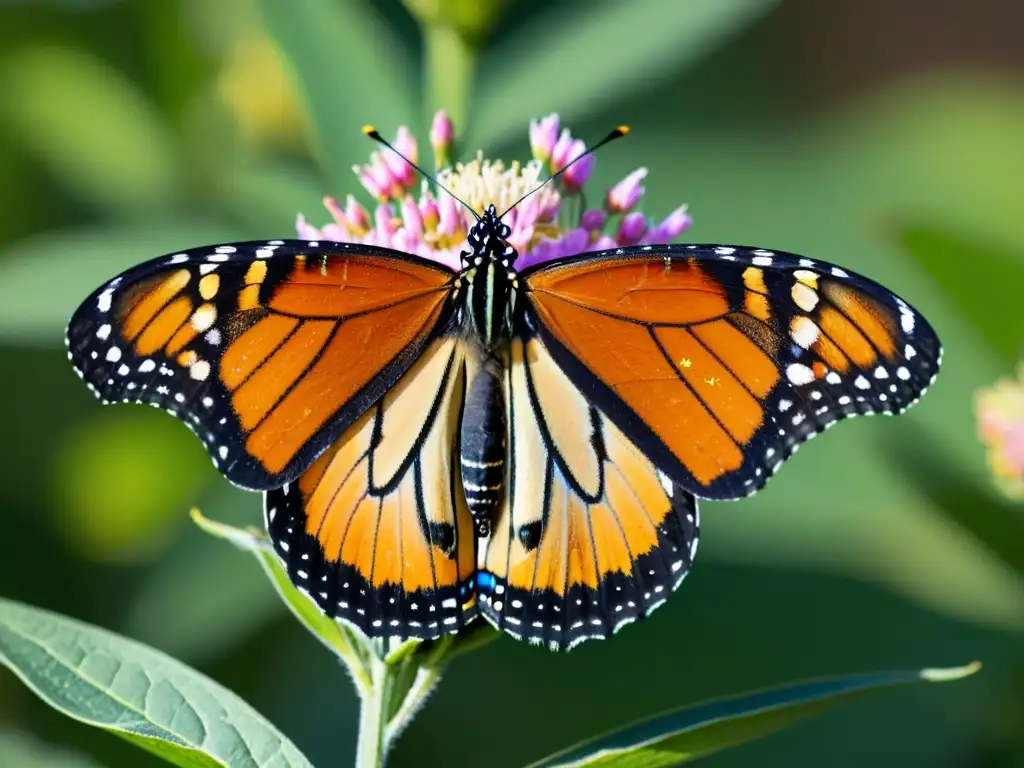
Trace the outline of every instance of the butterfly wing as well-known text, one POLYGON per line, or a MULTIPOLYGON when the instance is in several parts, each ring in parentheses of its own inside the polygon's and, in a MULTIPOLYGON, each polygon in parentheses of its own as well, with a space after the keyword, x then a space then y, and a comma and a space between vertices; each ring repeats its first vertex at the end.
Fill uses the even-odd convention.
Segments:
POLYGON ((68 352, 77 372, 103 401, 136 401, 162 407, 183 420, 204 442, 218 468, 236 485, 263 490, 293 480, 400 377, 447 319, 455 274, 444 267, 410 256, 368 246, 298 241, 271 241, 202 248, 159 258, 131 269, 94 292, 76 311, 67 329, 68 352))
POLYGON ((525 324, 539 334, 569 378, 663 471, 694 494, 709 498, 737 498, 755 492, 803 442, 840 419, 860 414, 901 412, 916 401, 936 377, 942 348, 929 324, 903 300, 876 283, 834 266, 785 253, 735 247, 679 245, 612 250, 529 270, 520 276, 526 287, 525 324))
POLYGON ((461 484, 458 442, 465 383, 464 343, 449 336, 434 340, 411 369, 294 482, 265 494, 265 516, 270 537, 294 584, 305 591, 328 616, 344 618, 371 636, 434 638, 457 630, 477 614, 473 583, 477 544, 461 484))
POLYGON ((699 523, 696 499, 660 472, 605 414, 587 400, 553 360, 542 338, 513 338, 506 381, 509 446, 508 485, 478 578, 481 611, 496 628, 555 649, 569 648, 589 638, 602 638, 658 607, 688 573, 697 545, 699 523))

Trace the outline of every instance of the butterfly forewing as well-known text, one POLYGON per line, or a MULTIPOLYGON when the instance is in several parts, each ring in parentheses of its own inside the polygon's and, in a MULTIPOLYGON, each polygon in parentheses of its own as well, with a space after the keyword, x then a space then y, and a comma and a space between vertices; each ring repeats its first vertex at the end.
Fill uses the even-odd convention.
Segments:
POLYGON ((904 301, 876 283, 827 264, 784 253, 723 246, 659 246, 610 251, 543 266, 524 275, 528 299, 523 323, 539 333, 575 386, 591 398, 656 465, 691 492, 707 498, 736 498, 757 491, 802 442, 842 418, 860 414, 901 412, 919 398, 936 375, 942 351, 937 338, 923 318, 904 301))
POLYGON ((208 247, 162 257, 136 267, 98 289, 74 314, 67 332, 68 353, 77 371, 102 400, 146 402, 164 408, 184 420, 206 444, 216 466, 232 481, 248 488, 272 488, 290 481, 379 398, 412 363, 450 314, 454 273, 439 265, 387 250, 346 244, 275 241, 208 247))

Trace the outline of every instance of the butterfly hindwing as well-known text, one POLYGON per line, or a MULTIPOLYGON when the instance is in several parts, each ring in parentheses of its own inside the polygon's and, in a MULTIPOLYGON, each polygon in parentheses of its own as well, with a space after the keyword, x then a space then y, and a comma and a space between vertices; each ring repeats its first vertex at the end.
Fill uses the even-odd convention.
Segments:
POLYGON ((136 401, 160 406, 183 420, 205 443, 216 466, 232 481, 247 488, 267 489, 290 481, 389 388, 409 366, 450 312, 453 272, 433 263, 383 249, 337 243, 274 241, 208 247, 162 257, 131 269, 94 292, 75 313, 66 332, 69 355, 78 373, 103 401, 136 401))
POLYGON ((661 469, 695 495, 710 498, 737 498, 757 491, 801 443, 840 419, 860 414, 901 412, 918 400, 936 375, 942 351, 933 329, 907 303, 878 284, 834 266, 790 254, 737 247, 680 245, 630 248, 588 255, 534 268, 520 276, 526 287, 525 325, 539 333, 566 374, 661 469))
POLYGON ((371 636, 434 638, 459 629, 477 614, 474 584, 476 545, 472 522, 462 491, 458 455, 458 439, 465 384, 463 341, 443 336, 432 343, 399 383, 351 426, 296 482, 265 494, 265 511, 268 533, 294 584, 305 591, 328 616, 344 618, 371 636))
POLYGON ((688 572, 697 544, 699 522, 695 498, 667 479, 605 415, 588 403, 551 358, 541 338, 516 338, 511 342, 506 391, 509 431, 507 491, 495 522, 478 579, 482 612, 493 625, 514 635, 558 649, 571 647, 586 639, 605 637, 660 605, 688 572))

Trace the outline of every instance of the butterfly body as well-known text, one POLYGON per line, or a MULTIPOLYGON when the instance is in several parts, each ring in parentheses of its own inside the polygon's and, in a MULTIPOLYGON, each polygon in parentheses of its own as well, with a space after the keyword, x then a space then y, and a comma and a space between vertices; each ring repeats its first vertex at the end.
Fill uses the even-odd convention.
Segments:
POLYGON ((513 636, 561 649, 610 633, 657 608, 690 570, 700 532, 696 497, 727 499, 753 494, 808 439, 848 415, 902 411, 918 399, 936 375, 942 351, 936 335, 915 309, 878 284, 832 265, 791 254, 735 246, 651 245, 582 255, 517 270, 506 227, 491 208, 472 229, 459 272, 408 254, 368 245, 298 241, 239 243, 170 254, 134 268, 97 289, 74 314, 68 329, 69 356, 78 372, 104 401, 141 401, 170 410, 204 441, 217 467, 234 483, 265 492, 266 527, 290 578, 328 615, 350 621, 369 635, 432 638, 458 630, 479 615, 513 636))

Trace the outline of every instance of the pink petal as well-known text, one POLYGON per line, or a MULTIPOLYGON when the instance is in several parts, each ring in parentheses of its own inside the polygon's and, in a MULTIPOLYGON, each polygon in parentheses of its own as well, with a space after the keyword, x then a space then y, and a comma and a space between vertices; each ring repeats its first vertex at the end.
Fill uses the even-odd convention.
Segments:
POLYGON ((296 218, 296 230, 299 239, 306 240, 315 240, 324 239, 320 231, 314 227, 308 224, 303 214, 299 213, 296 218))

